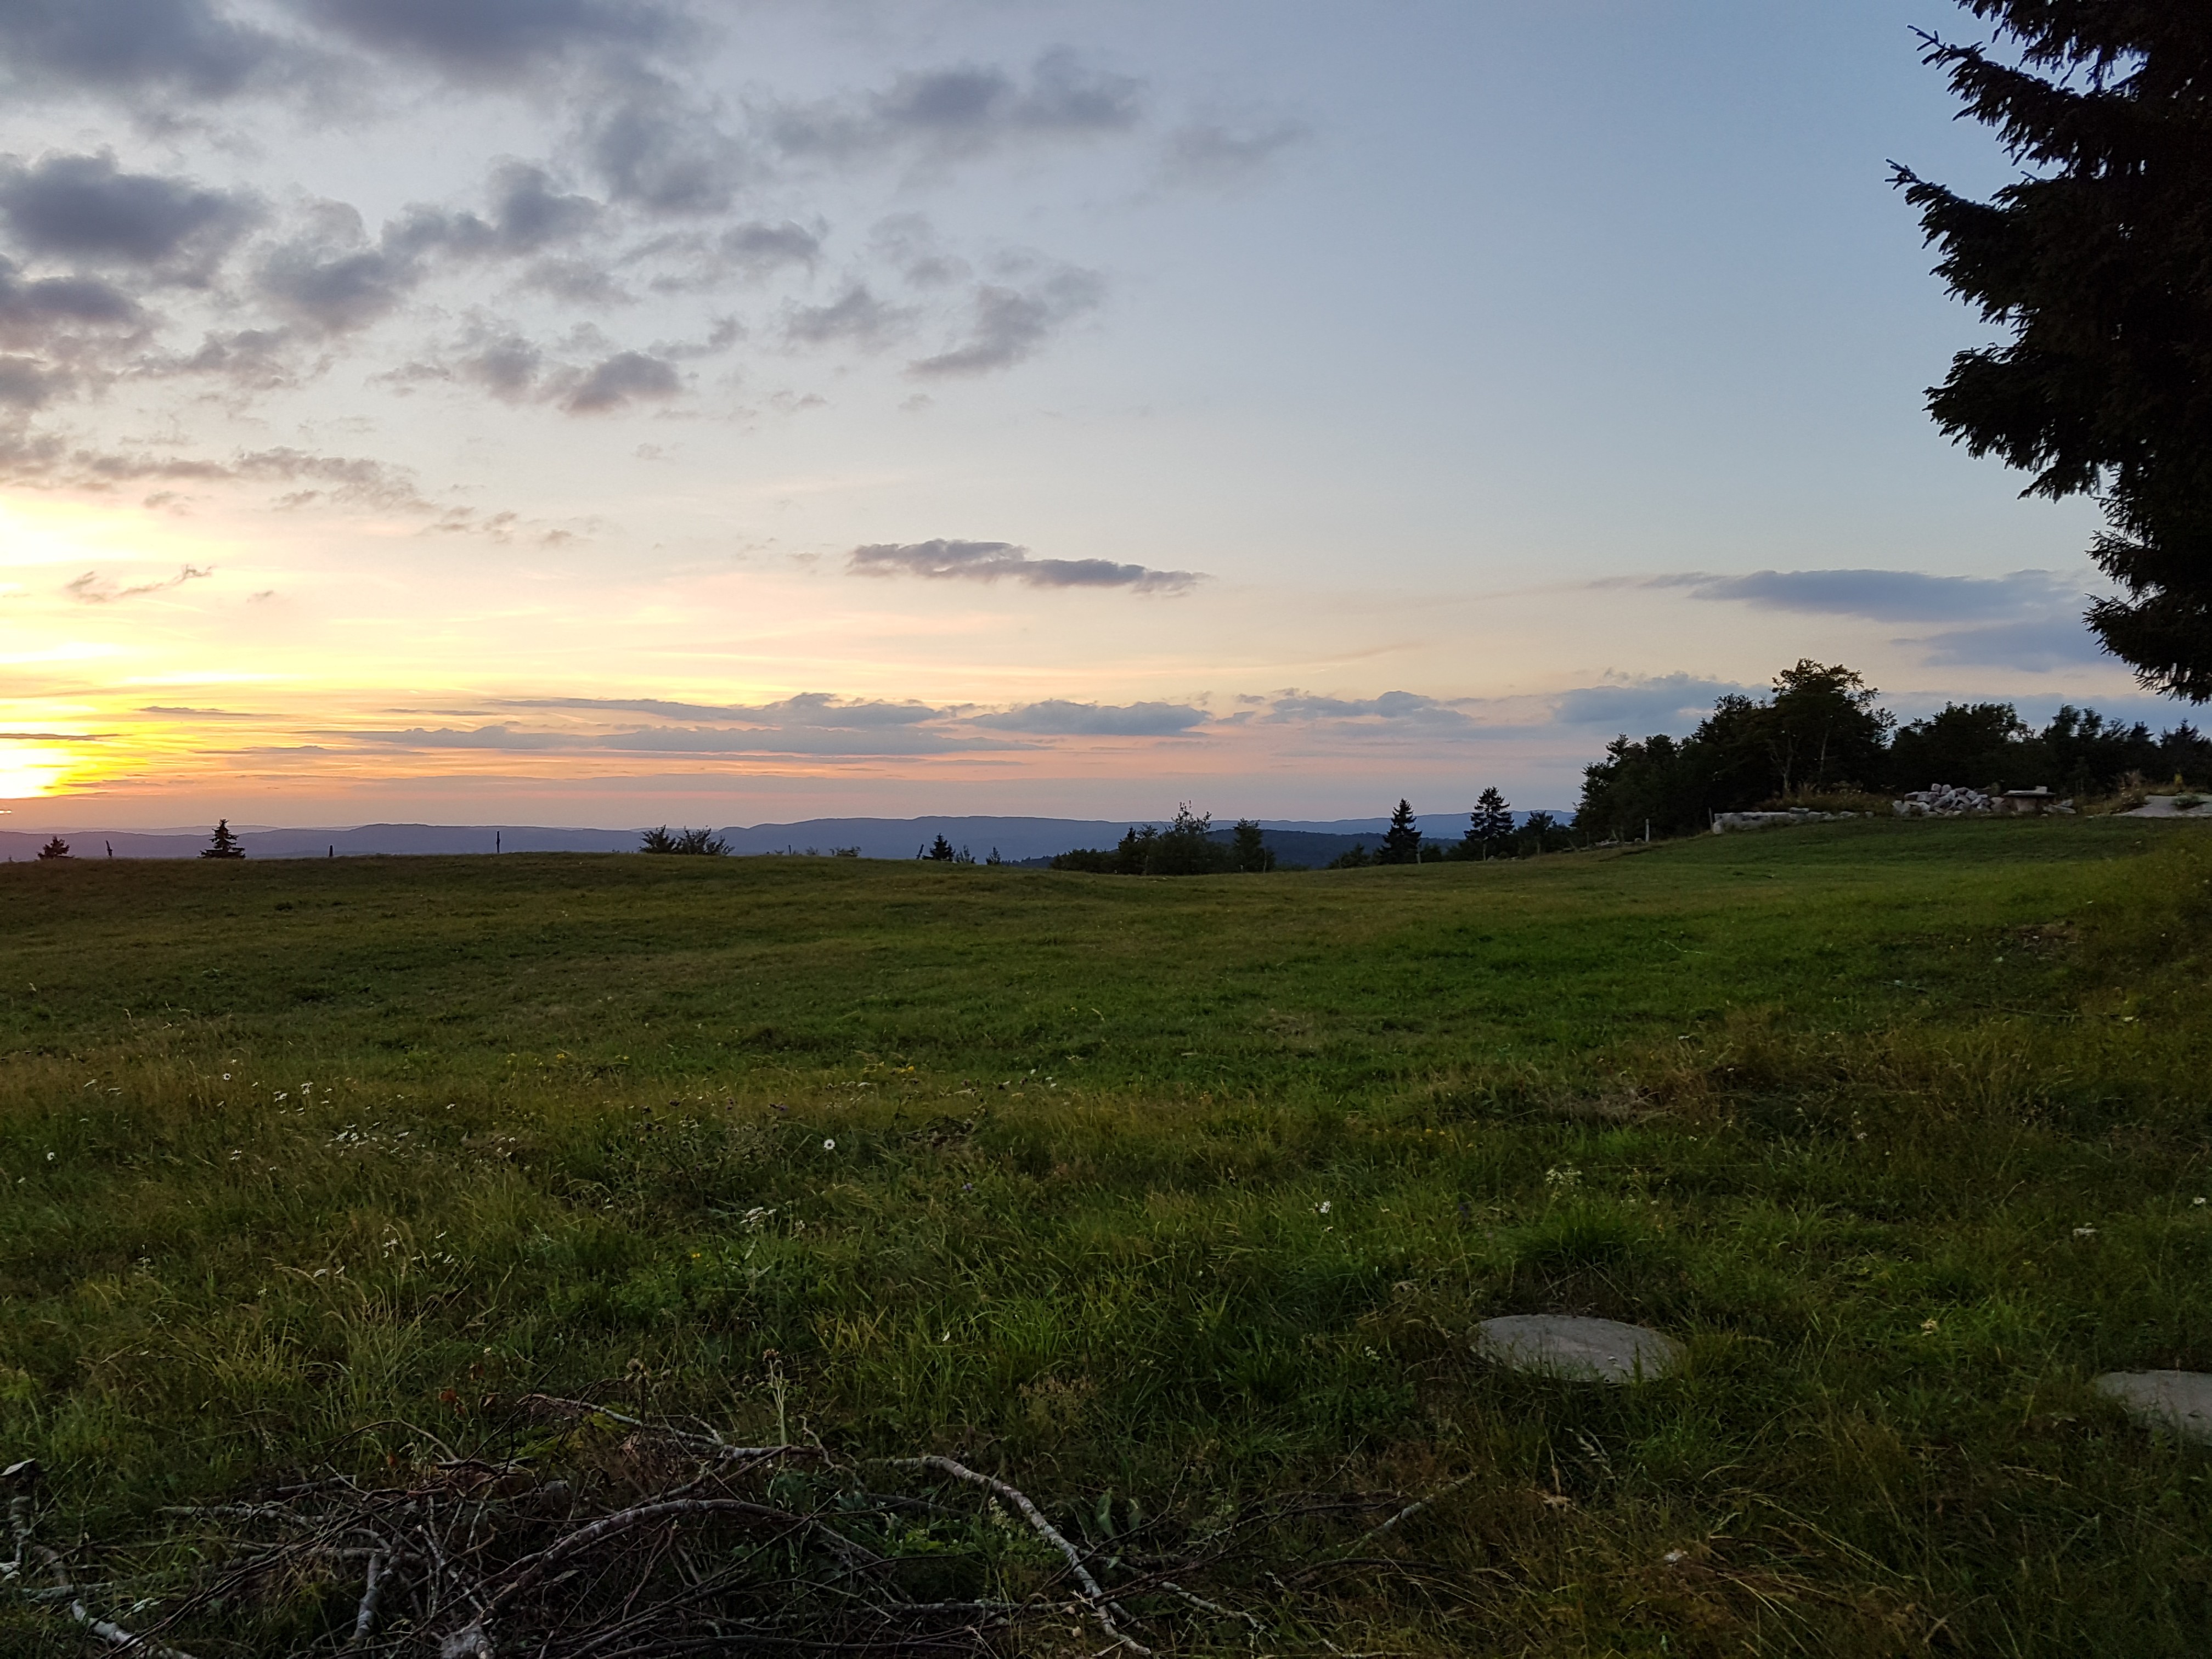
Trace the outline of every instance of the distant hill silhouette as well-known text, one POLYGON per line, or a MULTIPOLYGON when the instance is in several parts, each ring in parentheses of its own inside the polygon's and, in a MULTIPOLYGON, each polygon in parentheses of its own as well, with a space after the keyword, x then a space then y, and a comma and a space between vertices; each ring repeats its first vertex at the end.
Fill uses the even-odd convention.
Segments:
MULTIPOLYGON (((1131 825, 1164 819, 1082 820, 1048 817, 961 817, 823 818, 720 830, 736 854, 818 852, 856 846, 865 858, 906 859, 939 835, 983 860, 995 850, 1010 863, 1042 863, 1072 848, 1114 846, 1131 825)), ((244 828, 236 830, 249 859, 338 856, 473 854, 501 852, 635 852, 641 829, 583 829, 521 825, 453 825, 376 823, 342 829, 244 828)), ((61 825, 30 830, 0 830, 0 858, 29 860, 58 828, 79 860, 103 859, 111 845, 116 858, 194 859, 207 844, 210 830, 113 830, 61 825)), ((1283 863, 1320 866, 1359 841, 1373 847, 1388 823, 1380 817, 1331 821, 1259 820, 1283 863)), ((1463 812, 1425 815, 1432 834, 1455 841, 1467 818, 1463 812)))

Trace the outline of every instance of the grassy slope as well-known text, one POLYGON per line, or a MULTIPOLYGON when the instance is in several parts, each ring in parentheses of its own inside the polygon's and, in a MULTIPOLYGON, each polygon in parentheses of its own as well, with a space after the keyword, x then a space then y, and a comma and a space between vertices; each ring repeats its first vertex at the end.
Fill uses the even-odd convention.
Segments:
MULTIPOLYGON (((2212 1021, 2191 949, 2212 908, 2194 830, 2110 821, 1826 827, 1537 862, 1168 882, 842 861, 585 858, 6 867, 0 890, 0 1458, 41 1456, 95 1535, 179 1495, 234 1490, 319 1457, 340 1432, 401 1418, 464 1442, 499 1421, 483 1397, 611 1379, 637 1404, 762 1429, 777 1409, 854 1448, 963 1449, 1086 1511, 1103 1489, 1191 1510, 1270 1489, 1477 1478, 1407 1532, 1434 1577, 1422 1593, 1358 1578, 1304 1595, 1300 1612, 1347 1645, 1563 1653, 2196 1653, 2212 1612, 2212 1460, 2129 1428, 2083 1388, 2101 1368, 2212 1364, 2206 1064, 2212 1021), (1658 1322, 1690 1340, 1688 1376, 1631 1393, 1528 1382, 1474 1361, 1468 1332, 1488 1314, 1562 1308, 1658 1322)), ((345 1443, 371 1462, 414 1437, 387 1426, 345 1443)))

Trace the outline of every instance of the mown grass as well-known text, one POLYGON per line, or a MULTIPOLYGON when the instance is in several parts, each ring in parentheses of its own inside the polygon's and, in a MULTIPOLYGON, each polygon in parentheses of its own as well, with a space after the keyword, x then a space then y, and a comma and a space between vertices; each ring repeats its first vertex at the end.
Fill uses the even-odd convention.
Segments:
MULTIPOLYGON (((2190 826, 2109 821, 1842 825, 1510 864, 1168 881, 837 860, 574 858, 5 867, 0 897, 0 1461, 40 1457, 70 1530, 102 1539, 146 1528, 161 1505, 249 1491, 329 1459, 370 1471, 429 1446, 495 1443, 520 1392, 580 1392, 766 1435, 778 1421, 858 1453, 941 1449, 993 1465, 1078 1526, 1112 1501, 1195 1517, 1270 1492, 1457 1486, 1391 1546, 1414 1569, 1250 1582, 1290 1650, 1604 1654, 2194 1655, 2212 1626, 2212 1455, 2134 1427, 2086 1389, 2106 1368, 2212 1367, 2212 1006, 2204 995, 2212 844, 2190 826), (1662 1326, 1690 1345, 1685 1376, 1629 1391, 1522 1378, 1477 1361, 1470 1333, 1494 1313, 1581 1310, 1662 1326)), ((0 1613, 0 1643, 70 1651, 46 1613, 0 1613)))

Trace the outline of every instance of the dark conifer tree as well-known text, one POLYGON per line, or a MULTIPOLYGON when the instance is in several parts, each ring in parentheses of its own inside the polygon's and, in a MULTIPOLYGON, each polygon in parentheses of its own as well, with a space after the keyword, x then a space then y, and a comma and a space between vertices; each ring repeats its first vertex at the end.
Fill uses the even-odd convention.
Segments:
POLYGON ((1243 872, 1267 872, 1275 868, 1276 854, 1266 846, 1263 829, 1255 820, 1239 820, 1234 826, 1232 845, 1236 869, 1243 872))
POLYGON ((1391 815, 1389 825, 1377 850, 1377 862, 1395 865, 1418 862, 1422 836, 1408 800, 1402 798, 1391 815))
POLYGON ((246 854, 237 836, 228 829, 227 818, 220 821, 210 838, 210 844, 199 854, 203 859, 243 859, 246 854))
POLYGON ((2090 551, 2122 593, 2091 605, 2089 624, 2147 686, 2201 702, 2212 698, 2212 7, 2199 0, 1965 0, 1974 15, 1995 23, 2008 50, 1923 38, 1962 102, 2031 173, 1985 203, 1964 198, 1899 167, 1896 174, 1942 257, 1936 272, 1988 321, 2009 329, 2011 343, 1960 353, 1929 405, 1940 427, 1978 456, 1990 453, 2034 476, 2029 492, 2055 499, 2087 493, 2100 500, 2109 526, 2090 551))
POLYGON ((61 836, 55 836, 40 849, 35 857, 41 860, 51 860, 66 859, 71 856, 70 846, 61 836))
POLYGON ((1496 786, 1488 786, 1480 793, 1476 807, 1470 815, 1469 828, 1464 839, 1467 855, 1477 858, 1489 857, 1503 847, 1513 832, 1514 822, 1510 806, 1496 786))

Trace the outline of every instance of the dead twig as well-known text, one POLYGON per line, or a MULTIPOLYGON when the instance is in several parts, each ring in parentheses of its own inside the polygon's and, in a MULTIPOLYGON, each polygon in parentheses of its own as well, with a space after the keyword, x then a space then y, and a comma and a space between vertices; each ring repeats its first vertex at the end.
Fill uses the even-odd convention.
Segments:
POLYGON ((891 1467, 929 1469, 989 1491, 1015 1506, 1032 1528, 1062 1555, 1083 1591, 1083 1597, 1094 1620, 1115 1642, 1142 1656, 1152 1651, 1121 1631, 1113 1620, 1114 1606, 1089 1570, 1078 1549, 1054 1528, 1026 1495, 1006 1482, 969 1468, 949 1458, 933 1455, 914 1459, 887 1460, 891 1467))

